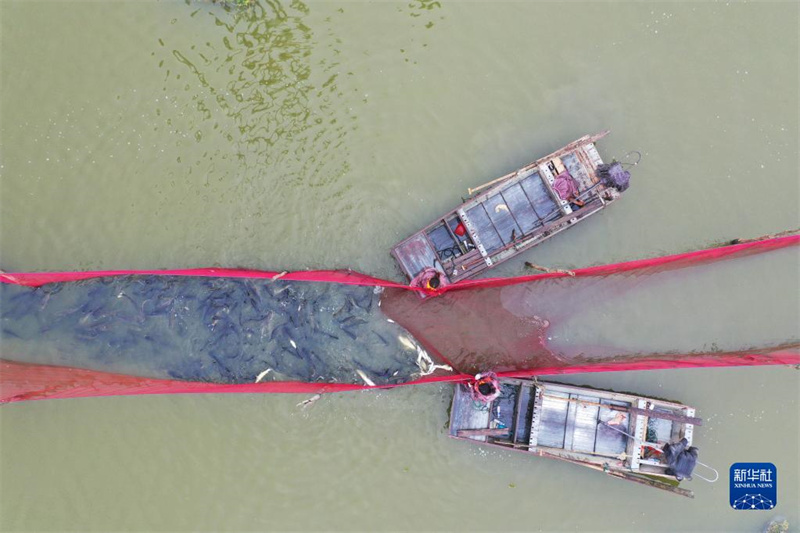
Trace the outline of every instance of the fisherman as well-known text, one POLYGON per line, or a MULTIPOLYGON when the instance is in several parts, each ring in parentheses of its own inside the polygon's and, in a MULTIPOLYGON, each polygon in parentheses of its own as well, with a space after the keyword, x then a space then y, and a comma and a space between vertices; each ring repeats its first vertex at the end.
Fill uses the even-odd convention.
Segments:
POLYGON ((471 387, 472 396, 475 401, 481 404, 488 405, 500 395, 500 386, 496 376, 493 372, 477 373, 474 382, 471 387))
POLYGON ((573 211, 585 206, 585 202, 581 200, 576 196, 572 196, 567 200, 570 202, 570 206, 573 211))
POLYGON ((442 272, 432 267, 426 267, 411 281, 410 285, 413 287, 417 287, 423 289, 429 293, 436 293, 444 288, 448 284, 446 277, 442 277, 442 272))
POLYGON ((569 203, 571 209, 576 210, 584 206, 585 202, 579 199, 579 190, 574 178, 566 170, 557 175, 552 185, 553 188, 561 199, 569 203))
POLYGON ((668 467, 664 473, 675 476, 678 481, 685 479, 692 479, 692 474, 696 465, 699 451, 698 448, 689 445, 688 439, 682 438, 679 442, 666 444, 663 448, 664 456, 664 460, 668 467))

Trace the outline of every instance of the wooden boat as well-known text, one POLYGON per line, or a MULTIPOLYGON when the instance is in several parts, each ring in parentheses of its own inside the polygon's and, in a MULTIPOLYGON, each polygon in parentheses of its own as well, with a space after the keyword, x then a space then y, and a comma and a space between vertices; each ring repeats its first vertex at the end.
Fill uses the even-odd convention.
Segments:
POLYGON ((595 135, 585 136, 534 162, 476 189, 470 189, 470 194, 483 190, 464 203, 393 247, 391 252, 408 278, 412 281, 426 269, 436 268, 449 284, 473 277, 505 260, 509 259, 603 209, 616 200, 628 185, 618 186, 603 177, 602 169, 606 167, 594 144, 609 132, 604 131, 595 135))
POLYGON ((692 491, 679 487, 675 477, 667 473, 668 466, 662 461, 663 454, 658 452, 665 443, 673 443, 685 438, 691 446, 694 427, 703 421, 695 417, 695 409, 678 403, 626 393, 620 393, 525 379, 500 378, 501 395, 486 406, 475 400, 468 384, 456 385, 450 416, 449 437, 560 460, 591 468, 612 476, 669 491, 684 496, 693 497, 692 491))

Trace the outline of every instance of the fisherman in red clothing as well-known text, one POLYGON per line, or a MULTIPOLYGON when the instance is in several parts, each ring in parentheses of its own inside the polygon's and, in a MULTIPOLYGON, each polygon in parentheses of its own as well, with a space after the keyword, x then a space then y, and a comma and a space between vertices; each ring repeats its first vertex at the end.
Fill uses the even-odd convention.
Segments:
POLYGON ((446 277, 442 276, 442 272, 432 267, 426 267, 411 281, 410 285, 413 287, 418 287, 424 289, 429 293, 434 294, 445 287, 448 283, 446 277))
POLYGON ((472 395, 475 400, 483 404, 489 404, 500 395, 500 386, 496 376, 493 372, 487 372, 485 373, 480 373, 475 376, 475 381, 472 385, 472 395))

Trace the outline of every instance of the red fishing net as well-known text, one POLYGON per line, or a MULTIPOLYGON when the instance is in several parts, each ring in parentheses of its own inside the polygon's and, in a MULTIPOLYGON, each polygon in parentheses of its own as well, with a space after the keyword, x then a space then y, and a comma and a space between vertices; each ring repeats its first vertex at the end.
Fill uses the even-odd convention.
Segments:
MULTIPOLYGON (((413 335, 423 359, 422 372, 409 374, 405 380, 385 381, 378 386, 462 380, 479 371, 494 370, 500 375, 528 375, 628 370, 774 364, 800 364, 800 344, 796 338, 786 338, 766 346, 687 350, 681 353, 599 349, 552 347, 547 334, 577 308, 586 293, 595 297, 635 290, 665 274, 693 276, 693 267, 708 268, 714 261, 735 260, 800 244, 800 236, 789 236, 657 258, 574 270, 574 277, 561 272, 514 278, 473 280, 446 287, 425 298, 420 298, 419 290, 348 271, 317 271, 286 273, 225 269, 0 274, 0 282, 33 287, 110 276, 181 276, 291 281, 384 287, 380 300, 380 311, 413 335)), ((249 383, 227 383, 156 378, 151 375, 129 375, 95 368, 33 363, 3 348, 0 370, 0 403, 34 399, 137 394, 220 392, 266 392, 317 393, 370 388, 355 382, 260 381, 249 383)))

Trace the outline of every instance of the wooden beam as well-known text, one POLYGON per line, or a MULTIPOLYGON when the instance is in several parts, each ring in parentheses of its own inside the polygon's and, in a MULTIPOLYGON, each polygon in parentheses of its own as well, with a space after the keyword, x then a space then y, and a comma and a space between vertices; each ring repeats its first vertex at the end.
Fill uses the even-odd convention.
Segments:
POLYGON ((641 409, 636 407, 632 407, 628 410, 632 413, 638 414, 654 418, 667 420, 699 426, 703 426, 703 420, 698 417, 693 417, 666 412, 646 409, 641 409))

